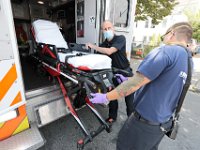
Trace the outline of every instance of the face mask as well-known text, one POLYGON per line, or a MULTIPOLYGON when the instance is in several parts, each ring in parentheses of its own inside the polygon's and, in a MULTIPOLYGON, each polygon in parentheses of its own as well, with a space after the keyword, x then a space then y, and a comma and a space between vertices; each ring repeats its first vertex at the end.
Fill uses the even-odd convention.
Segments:
POLYGON ((109 31, 104 31, 103 34, 104 34, 104 38, 108 40, 112 40, 112 39, 114 36, 114 32, 111 30, 107 30, 109 31))

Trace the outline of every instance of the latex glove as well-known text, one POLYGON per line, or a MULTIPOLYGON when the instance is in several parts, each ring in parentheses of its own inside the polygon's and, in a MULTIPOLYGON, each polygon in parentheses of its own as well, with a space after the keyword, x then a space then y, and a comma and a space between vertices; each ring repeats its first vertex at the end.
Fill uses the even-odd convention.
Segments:
POLYGON ((127 78, 129 77, 125 77, 121 74, 115 74, 115 75, 117 78, 118 83, 121 83, 129 79, 127 78))
POLYGON ((90 98, 90 100, 92 103, 101 104, 108 104, 109 102, 109 101, 106 96, 106 94, 98 93, 91 93, 90 96, 91 94, 92 98, 90 98))

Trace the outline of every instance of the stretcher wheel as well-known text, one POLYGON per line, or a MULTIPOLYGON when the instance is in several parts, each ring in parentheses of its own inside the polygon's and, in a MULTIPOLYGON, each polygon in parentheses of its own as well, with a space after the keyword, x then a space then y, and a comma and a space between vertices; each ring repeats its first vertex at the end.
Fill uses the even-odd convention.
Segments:
POLYGON ((110 124, 108 128, 106 127, 105 129, 109 134, 112 130, 112 128, 110 124))
POLYGON ((84 146, 84 142, 83 139, 80 139, 77 143, 77 149, 79 150, 83 150, 84 146))

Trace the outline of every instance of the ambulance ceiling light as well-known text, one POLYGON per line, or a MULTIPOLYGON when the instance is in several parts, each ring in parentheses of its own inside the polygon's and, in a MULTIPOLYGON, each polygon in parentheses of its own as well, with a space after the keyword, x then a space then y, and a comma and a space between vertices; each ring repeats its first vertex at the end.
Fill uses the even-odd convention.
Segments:
POLYGON ((44 4, 44 2, 42 1, 37 1, 38 4, 44 4))

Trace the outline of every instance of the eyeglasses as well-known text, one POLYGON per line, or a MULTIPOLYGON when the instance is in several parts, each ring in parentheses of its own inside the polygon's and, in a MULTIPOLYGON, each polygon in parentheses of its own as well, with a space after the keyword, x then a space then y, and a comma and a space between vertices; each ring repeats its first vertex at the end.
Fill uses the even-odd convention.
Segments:
POLYGON ((161 41, 163 41, 165 36, 171 32, 173 30, 169 30, 169 31, 165 33, 165 34, 160 37, 161 39, 161 41))

